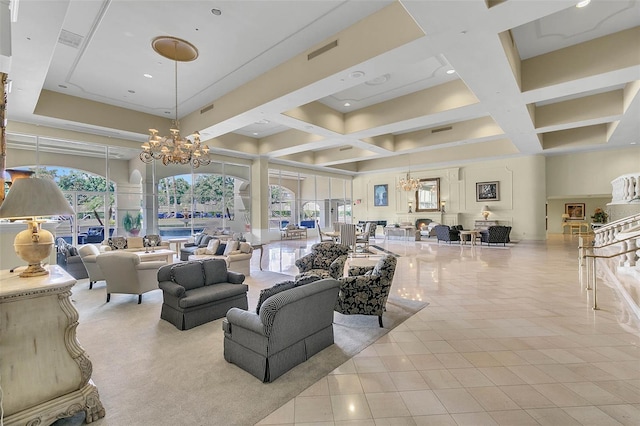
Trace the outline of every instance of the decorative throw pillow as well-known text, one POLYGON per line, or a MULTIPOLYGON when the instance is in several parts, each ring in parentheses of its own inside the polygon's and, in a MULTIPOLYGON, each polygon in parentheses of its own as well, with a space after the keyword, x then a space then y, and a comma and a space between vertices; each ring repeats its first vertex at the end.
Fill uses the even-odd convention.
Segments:
POLYGON ((247 253, 245 254, 251 253, 251 245, 248 243, 244 242, 240 242, 239 247, 239 251, 242 253, 247 253))
POLYGON ((218 239, 211 239, 208 244, 205 250, 205 254, 211 255, 215 255, 219 245, 220 245, 220 240, 218 239))
POLYGON ((68 246, 68 252, 70 256, 77 256, 79 255, 78 250, 76 247, 72 246, 68 246))
POLYGON ((139 249, 144 248, 144 244, 143 237, 130 237, 128 238, 127 239, 127 247, 130 248, 135 249, 139 249))
POLYGON ((127 247, 127 239, 123 237, 112 237, 110 240, 110 244, 111 248, 115 250, 128 248, 127 247))
POLYGON ((223 255, 227 255, 231 254, 231 252, 236 250, 238 245, 238 242, 236 241, 228 241, 226 245, 226 247, 223 253, 223 255))
POLYGON ((259 298, 256 309, 256 314, 259 314, 260 308, 263 303, 270 297, 281 292, 295 287, 296 285, 294 281, 287 281, 280 283, 276 284, 270 288, 261 290, 260 293, 259 298))
POLYGON ((226 249, 226 244, 224 243, 220 243, 215 253, 215 255, 223 255, 226 249))
POLYGON ((311 275, 306 275, 295 281, 295 287, 301 286, 307 284, 320 280, 321 278, 320 276, 313 274, 309 274, 311 275))

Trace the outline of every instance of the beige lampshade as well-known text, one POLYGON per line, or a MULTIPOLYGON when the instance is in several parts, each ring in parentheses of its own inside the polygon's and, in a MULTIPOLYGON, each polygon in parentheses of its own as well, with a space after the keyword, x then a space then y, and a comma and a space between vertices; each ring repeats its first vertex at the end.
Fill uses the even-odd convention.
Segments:
POLYGON ((49 179, 33 178, 22 178, 14 181, 4 201, 0 207, 0 218, 27 219, 27 229, 18 233, 14 241, 14 249, 17 255, 28 264, 27 268, 18 275, 23 278, 34 277, 49 274, 48 270, 43 267, 42 261, 49 257, 54 243, 54 238, 52 233, 41 228, 41 222, 35 219, 39 217, 59 215, 73 215, 74 211, 55 182, 49 179))
POLYGON ((569 218, 570 216, 569 214, 565 213, 563 215, 562 213, 562 218, 565 219, 569 218))
POLYGON ((62 192, 53 180, 44 178, 26 178, 22 179, 16 179, 13 183, 4 201, 0 207, 0 218, 26 218, 43 217, 57 215, 73 215, 74 212, 69 203, 65 198, 62 192))
POLYGON ((486 205, 484 205, 481 210, 481 213, 482 215, 485 219, 486 220, 490 214, 490 208, 486 205))

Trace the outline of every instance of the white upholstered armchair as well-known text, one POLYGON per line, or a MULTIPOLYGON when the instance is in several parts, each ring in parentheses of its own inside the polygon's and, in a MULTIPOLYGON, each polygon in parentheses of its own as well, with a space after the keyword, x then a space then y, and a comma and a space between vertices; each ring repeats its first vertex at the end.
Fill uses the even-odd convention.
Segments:
POLYGON ((99 249, 94 245, 88 244, 81 247, 77 250, 85 267, 87 271, 89 279, 89 289, 92 289, 93 284, 98 281, 105 280, 104 275, 101 270, 96 261, 97 257, 100 253, 99 249))
POLYGON ((97 256, 97 262, 104 274, 106 283, 107 297, 107 302, 110 302, 111 293, 134 294, 138 294, 138 305, 142 300, 142 294, 152 290, 158 289, 157 273, 160 267, 167 264, 163 261, 155 261, 141 262, 139 257, 135 253, 114 251, 97 256))

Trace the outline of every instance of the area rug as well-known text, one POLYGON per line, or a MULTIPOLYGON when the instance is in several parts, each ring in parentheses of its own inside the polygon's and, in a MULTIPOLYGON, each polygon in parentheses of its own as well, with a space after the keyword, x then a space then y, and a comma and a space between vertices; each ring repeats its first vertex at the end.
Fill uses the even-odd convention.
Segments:
MULTIPOLYGON (((179 331, 172 324, 159 319, 163 293, 159 290, 144 294, 142 304, 137 305, 137 296, 114 294, 107 305, 104 283, 99 282, 89 291, 87 279, 79 281, 73 289, 72 299, 80 314, 78 339, 93 363, 93 378, 106 411, 106 417, 92 424, 97 425, 152 425, 203 424, 252 425, 262 419, 387 333, 427 304, 396 298, 390 298, 383 318, 384 328, 379 328, 377 317, 369 316, 335 314, 334 322, 335 344, 289 371, 272 383, 265 384, 223 358, 223 333, 220 319, 186 331, 179 331)), ((249 298, 249 309, 254 309, 260 289, 291 278, 287 275, 264 271, 254 273, 246 280, 250 287, 249 298)))

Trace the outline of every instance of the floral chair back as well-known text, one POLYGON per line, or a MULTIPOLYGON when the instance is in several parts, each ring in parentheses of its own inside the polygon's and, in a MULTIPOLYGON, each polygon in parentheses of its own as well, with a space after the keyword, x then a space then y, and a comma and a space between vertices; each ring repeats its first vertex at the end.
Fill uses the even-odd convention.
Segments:
POLYGON ((340 291, 336 305, 335 311, 348 315, 353 314, 374 315, 379 317, 379 326, 383 328, 382 317, 393 279, 397 263, 397 258, 392 255, 386 255, 379 260, 375 266, 355 267, 349 268, 349 276, 340 278, 341 284, 340 291))

